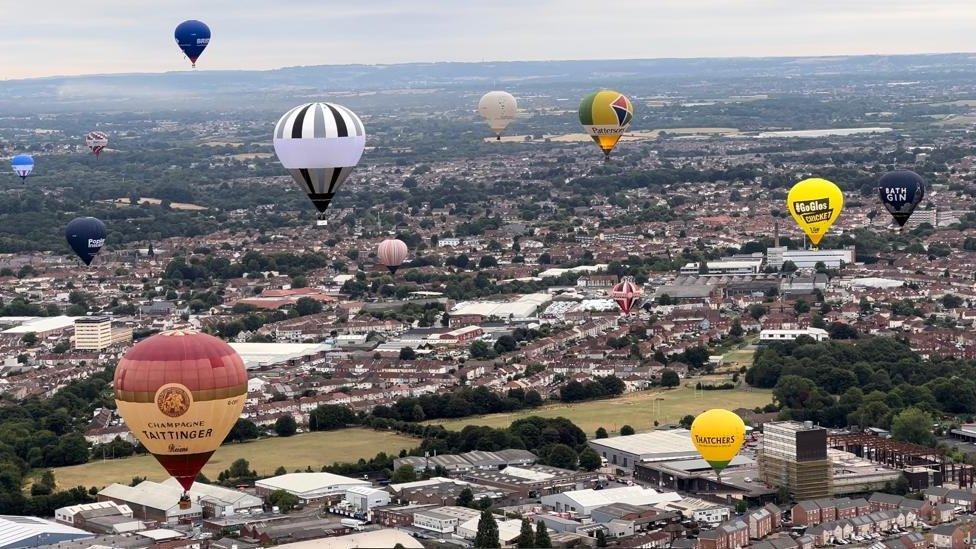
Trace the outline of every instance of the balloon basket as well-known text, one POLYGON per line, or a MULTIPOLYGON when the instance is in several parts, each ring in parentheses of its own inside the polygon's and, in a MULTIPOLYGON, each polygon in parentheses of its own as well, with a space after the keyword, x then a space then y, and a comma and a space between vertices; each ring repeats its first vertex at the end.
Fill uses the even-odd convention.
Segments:
POLYGON ((191 502, 188 494, 184 493, 181 497, 179 501, 179 510, 187 510, 191 508, 191 502))

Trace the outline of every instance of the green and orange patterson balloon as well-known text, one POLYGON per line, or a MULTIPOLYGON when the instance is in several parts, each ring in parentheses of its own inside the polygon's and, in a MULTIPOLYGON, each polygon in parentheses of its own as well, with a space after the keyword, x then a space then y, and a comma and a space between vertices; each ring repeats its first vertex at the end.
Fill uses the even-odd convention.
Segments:
POLYGON ((738 453, 744 443, 745 435, 745 425, 742 419, 733 412, 723 409, 712 409, 698 415, 692 424, 691 429, 692 441, 704 460, 720 475, 722 471, 738 453))

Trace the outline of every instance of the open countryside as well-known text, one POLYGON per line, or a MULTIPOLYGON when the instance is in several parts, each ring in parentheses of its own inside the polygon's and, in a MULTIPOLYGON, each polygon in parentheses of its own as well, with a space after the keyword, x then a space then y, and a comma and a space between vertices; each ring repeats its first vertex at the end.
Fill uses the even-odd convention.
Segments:
MULTIPOLYGON (((371 458, 381 451, 393 454, 419 445, 419 440, 389 432, 382 432, 365 429, 348 429, 344 430, 301 434, 286 438, 271 438, 248 442, 223 445, 214 454, 203 469, 203 473, 209 478, 214 479, 237 459, 244 458, 259 475, 269 476, 281 465, 289 471, 304 470, 309 466, 316 471, 335 462, 353 462, 361 458, 371 458)), ((65 489, 76 486, 102 487, 115 482, 127 484, 137 475, 155 481, 163 481, 169 477, 150 454, 123 459, 95 460, 82 465, 58 468, 54 470, 58 486, 65 489)))
POLYGON ((705 410, 717 407, 730 409, 763 407, 772 401, 771 390, 748 388, 739 388, 732 390, 697 391, 691 386, 684 386, 676 389, 644 391, 628 394, 618 398, 580 403, 551 405, 531 410, 469 417, 452 420, 427 422, 433 424, 439 424, 450 430, 459 430, 468 425, 485 425, 493 427, 506 427, 516 420, 534 415, 548 418, 563 417, 569 419, 592 437, 597 428, 604 427, 611 434, 617 434, 623 425, 629 425, 639 432, 653 430, 655 420, 661 424, 676 423, 685 415, 695 415, 705 410))

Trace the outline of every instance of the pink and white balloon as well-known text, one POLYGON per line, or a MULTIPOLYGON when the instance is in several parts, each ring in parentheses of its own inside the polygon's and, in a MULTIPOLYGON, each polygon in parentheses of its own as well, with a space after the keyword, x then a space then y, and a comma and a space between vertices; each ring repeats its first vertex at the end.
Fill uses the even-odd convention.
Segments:
POLYGON ((383 241, 378 245, 377 254, 380 263, 388 268, 391 273, 395 274, 397 270, 407 257, 408 253, 407 245, 402 241, 398 239, 388 239, 383 241))

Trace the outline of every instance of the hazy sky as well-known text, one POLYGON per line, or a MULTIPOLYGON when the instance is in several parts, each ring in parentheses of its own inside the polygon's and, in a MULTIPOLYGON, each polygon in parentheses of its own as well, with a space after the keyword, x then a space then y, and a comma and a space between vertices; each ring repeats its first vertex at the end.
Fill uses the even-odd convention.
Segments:
POLYGON ((874 53, 976 52, 976 0, 352 0, 0 0, 0 78, 119 72, 162 72, 189 68, 173 40, 173 29, 181 20, 193 18, 205 21, 213 31, 212 42, 198 63, 202 69, 266 69, 298 65, 454 61, 801 55, 805 56, 874 53))

